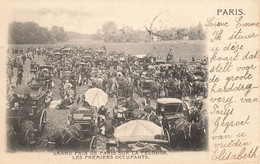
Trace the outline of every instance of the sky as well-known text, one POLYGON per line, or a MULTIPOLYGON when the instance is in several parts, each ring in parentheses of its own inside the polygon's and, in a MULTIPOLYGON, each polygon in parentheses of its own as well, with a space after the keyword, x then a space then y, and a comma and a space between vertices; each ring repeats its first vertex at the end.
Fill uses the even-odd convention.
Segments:
POLYGON ((159 15, 154 23, 153 28, 160 29, 167 29, 171 27, 178 27, 176 28, 185 27, 196 26, 199 22, 203 23, 206 19, 205 15, 203 12, 202 8, 207 9, 207 6, 203 3, 196 3, 199 1, 190 1, 188 0, 184 1, 152 0, 123 0, 113 0, 107 1, 103 0, 87 1, 79 0, 69 1, 65 0, 61 1, 57 0, 51 1, 35 1, 21 0, 9 4, 9 22, 16 21, 23 22, 28 21, 32 21, 40 25, 49 29, 54 25, 63 27, 67 31, 71 31, 86 34, 92 34, 102 27, 105 22, 112 21, 118 25, 118 29, 124 26, 130 26, 137 30, 145 30, 145 26, 149 27, 154 17, 159 15))

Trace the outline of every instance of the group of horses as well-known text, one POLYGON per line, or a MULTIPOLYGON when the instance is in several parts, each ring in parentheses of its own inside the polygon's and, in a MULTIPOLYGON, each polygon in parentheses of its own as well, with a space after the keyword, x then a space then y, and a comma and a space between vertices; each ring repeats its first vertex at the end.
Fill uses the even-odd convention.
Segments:
POLYGON ((166 119, 159 116, 158 116, 152 112, 151 113, 143 112, 136 116, 137 119, 148 120, 160 126, 166 131, 169 133, 170 139, 170 147, 174 150, 201 150, 206 148, 207 146, 208 128, 208 122, 206 114, 206 112, 203 108, 203 110, 185 111, 184 112, 180 114, 176 114, 173 119, 166 119))
POLYGON ((91 136, 90 134, 86 134, 83 132, 83 128, 78 124, 74 124, 63 130, 62 131, 49 136, 46 145, 47 150, 51 151, 56 150, 74 150, 80 151, 78 150, 87 151, 91 151, 95 148, 96 144, 96 140, 97 141, 95 136, 91 136))
POLYGON ((15 126, 10 124, 7 124, 7 141, 8 151, 14 151, 24 149, 22 150, 27 150, 32 148, 36 143, 36 136, 34 124, 32 121, 28 120, 24 120, 19 124, 15 126))

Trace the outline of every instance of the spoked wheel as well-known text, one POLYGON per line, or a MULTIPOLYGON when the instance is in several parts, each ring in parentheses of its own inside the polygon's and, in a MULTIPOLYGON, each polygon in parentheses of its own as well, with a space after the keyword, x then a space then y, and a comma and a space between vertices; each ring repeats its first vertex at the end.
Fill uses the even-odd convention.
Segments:
POLYGON ((40 134, 42 134, 44 128, 47 123, 47 114, 46 110, 42 110, 44 111, 42 113, 39 122, 40 120, 39 124, 39 128, 38 126, 39 130, 38 128, 40 134))
POLYGON ((89 150, 90 152, 95 150, 96 148, 97 138, 98 137, 94 136, 91 138, 90 147, 89 145, 89 150))

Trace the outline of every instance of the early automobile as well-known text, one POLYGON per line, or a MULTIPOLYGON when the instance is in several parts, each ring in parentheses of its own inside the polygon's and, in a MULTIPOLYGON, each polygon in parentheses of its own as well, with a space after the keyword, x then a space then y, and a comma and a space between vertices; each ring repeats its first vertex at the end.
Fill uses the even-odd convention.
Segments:
POLYGON ((183 111, 187 110, 187 106, 182 100, 175 98, 159 98, 161 99, 157 99, 157 101, 156 114, 160 116, 164 116, 167 120, 175 119, 176 118, 183 117, 183 111))

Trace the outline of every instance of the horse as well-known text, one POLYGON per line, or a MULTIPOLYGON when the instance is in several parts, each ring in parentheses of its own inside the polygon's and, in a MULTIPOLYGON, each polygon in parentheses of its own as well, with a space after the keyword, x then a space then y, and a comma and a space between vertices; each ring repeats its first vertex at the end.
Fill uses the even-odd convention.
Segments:
POLYGON ((17 132, 16 129, 12 126, 8 124, 7 125, 7 141, 8 151, 14 151, 19 147, 17 146, 21 146, 20 142, 19 141, 19 137, 17 132))
POLYGON ((198 81, 194 81, 193 86, 193 95, 196 96, 202 96, 206 97, 207 95, 206 96, 207 92, 206 94, 207 88, 206 82, 198 81))
POLYGON ((20 126, 20 130, 21 134, 22 142, 26 147, 31 147, 36 144, 36 131, 34 127, 34 123, 31 121, 25 120, 27 121, 23 121, 20 126))
POLYGON ((190 122, 184 118, 180 118, 178 119, 169 121, 170 126, 169 127, 169 132, 171 139, 171 143, 170 143, 172 147, 181 150, 185 150, 190 149, 195 150, 205 146, 206 142, 206 136, 205 127, 201 122, 193 123, 190 122))
POLYGON ((85 137, 83 131, 82 127, 78 124, 74 124, 69 127, 58 133, 48 137, 48 142, 46 146, 49 150, 57 149, 60 150, 83 150, 87 148, 85 147, 90 147, 90 150, 93 144, 93 136, 90 140, 90 136, 85 137))
POLYGON ((17 126, 15 126, 8 124, 7 125, 7 141, 8 151, 14 151, 23 149, 24 150, 31 150, 36 143, 36 131, 34 127, 34 123, 31 121, 26 120, 17 126))

